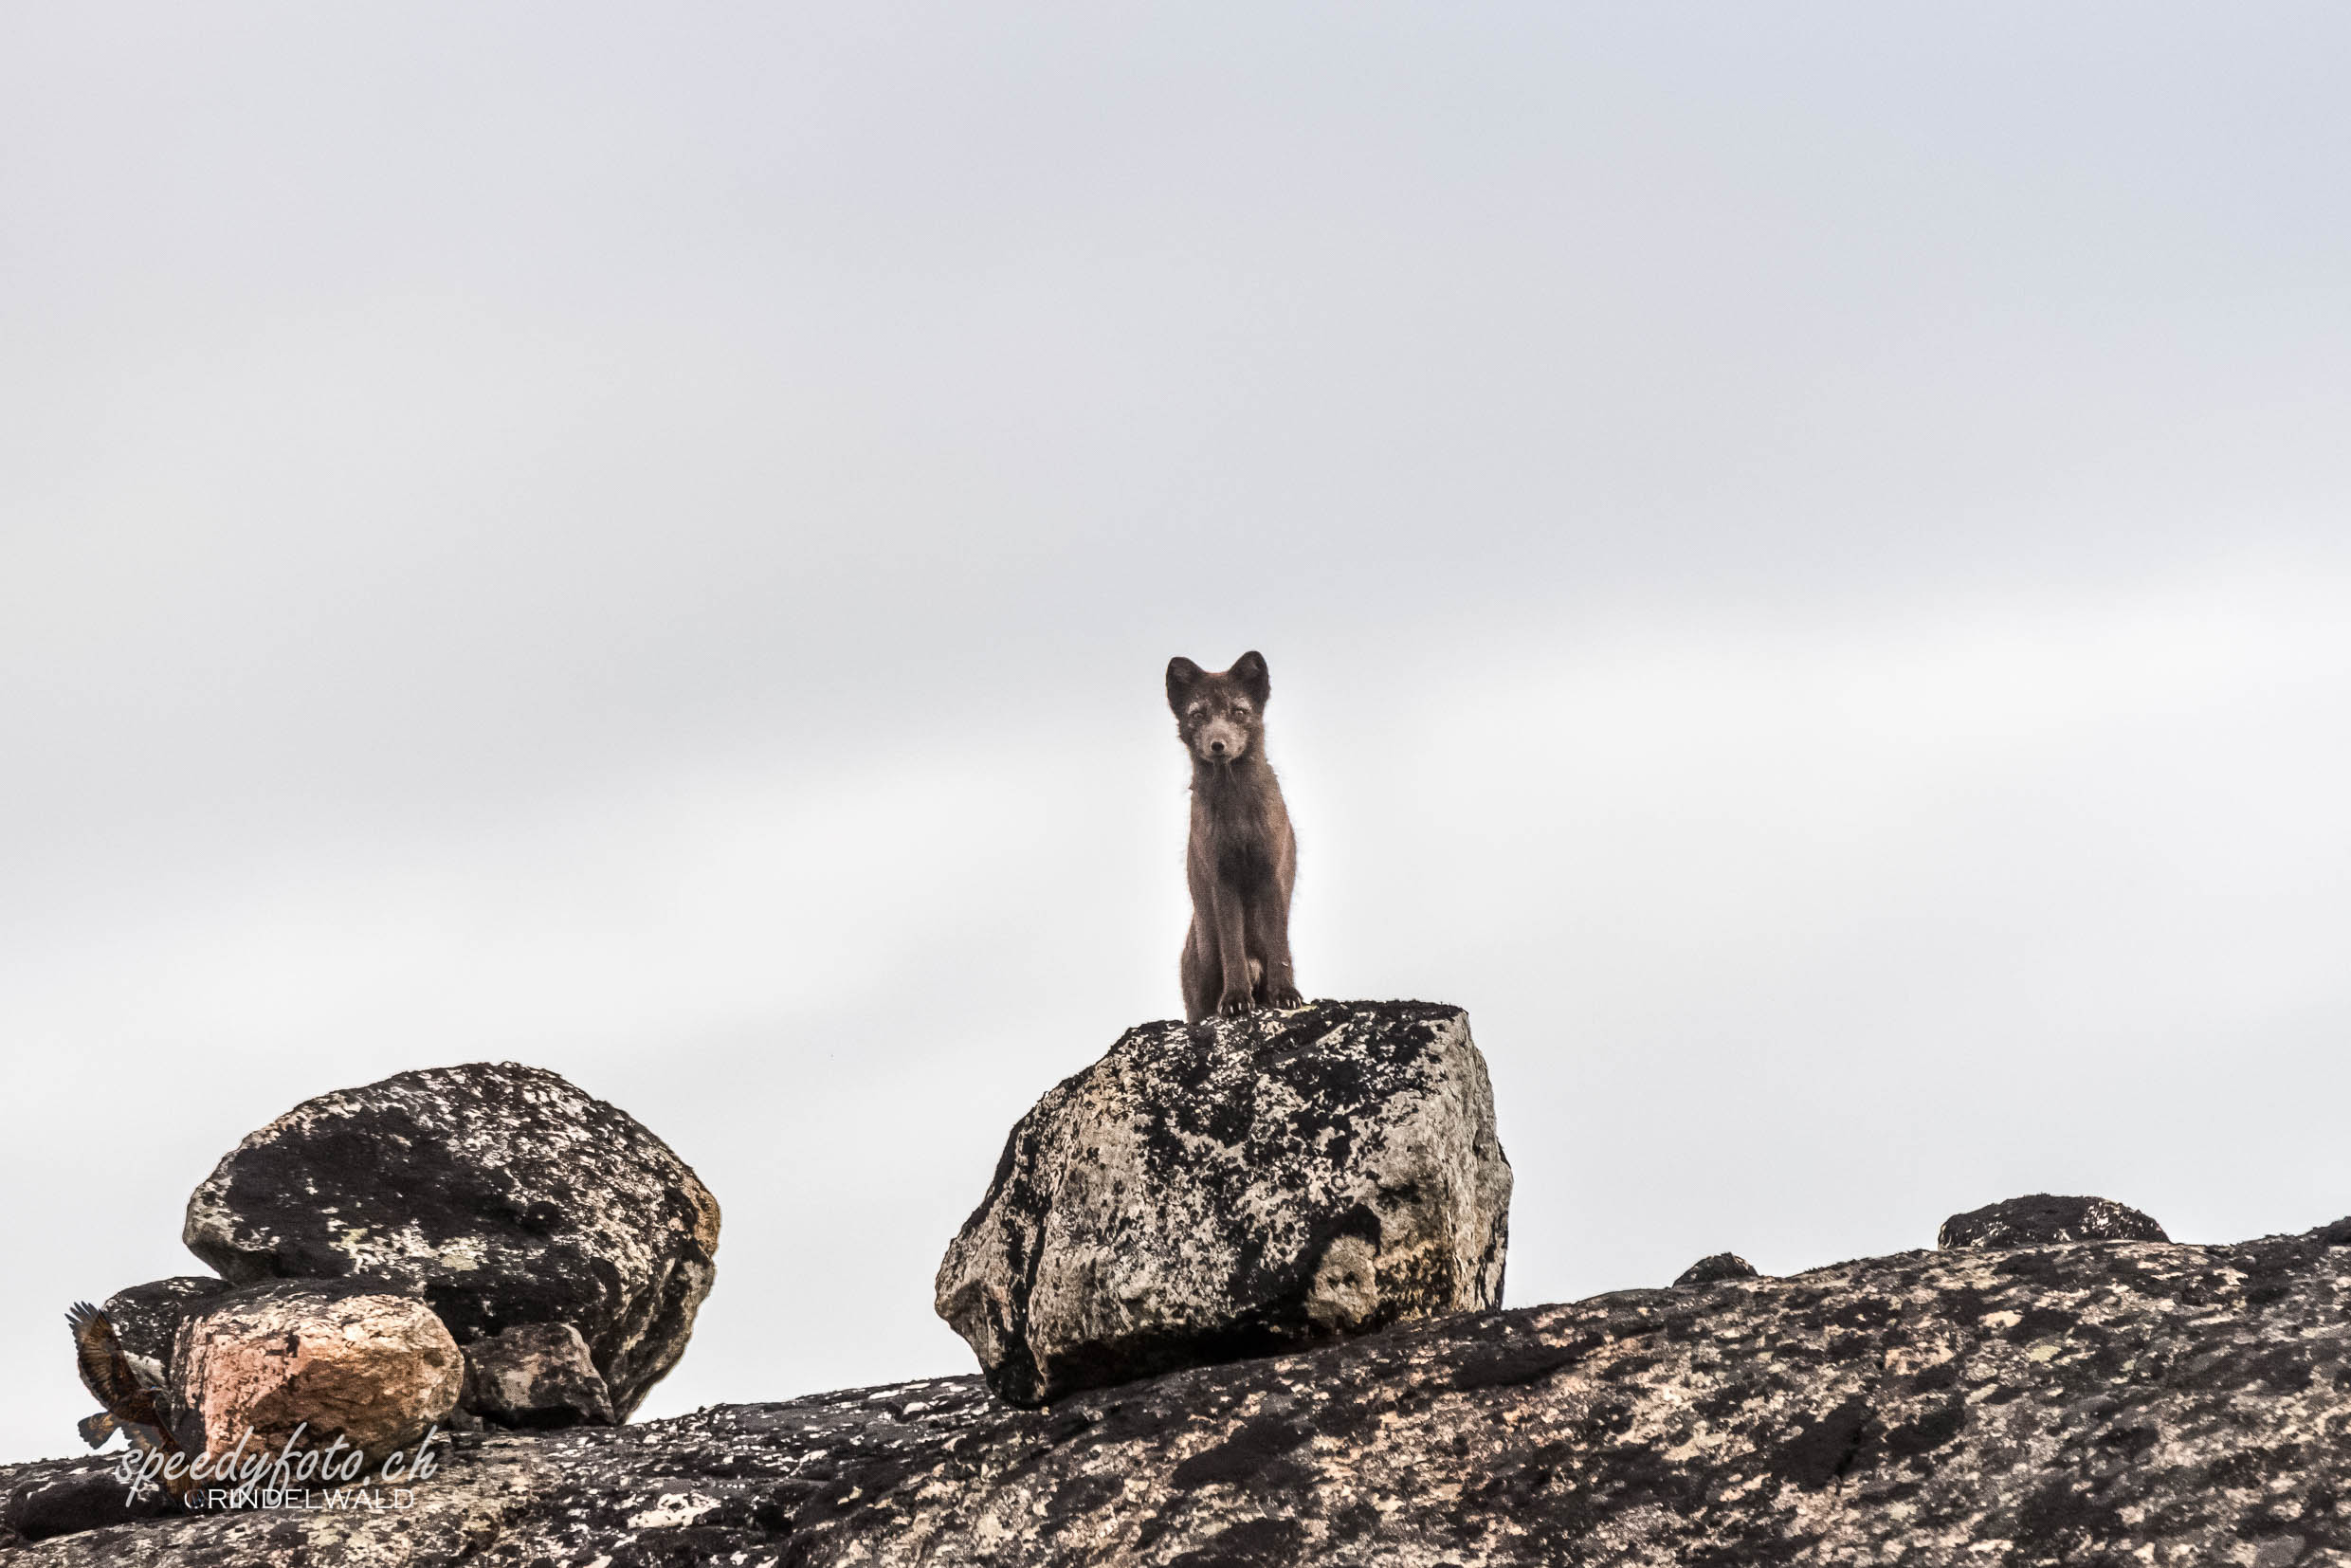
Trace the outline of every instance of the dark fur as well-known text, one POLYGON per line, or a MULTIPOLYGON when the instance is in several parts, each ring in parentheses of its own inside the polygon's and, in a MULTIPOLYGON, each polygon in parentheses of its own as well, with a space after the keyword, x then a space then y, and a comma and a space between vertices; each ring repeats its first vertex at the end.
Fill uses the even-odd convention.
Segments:
POLYGON ((1179 967, 1187 1021, 1196 1023, 1212 1013, 1234 1017, 1256 1009, 1300 1006, 1286 925, 1295 876, 1295 839, 1277 779, 1265 756, 1264 706, 1269 694, 1269 675, 1263 656, 1251 650, 1223 673, 1208 673, 1185 657, 1171 660, 1166 674, 1167 696, 1194 767, 1187 872, 1194 911, 1179 967))

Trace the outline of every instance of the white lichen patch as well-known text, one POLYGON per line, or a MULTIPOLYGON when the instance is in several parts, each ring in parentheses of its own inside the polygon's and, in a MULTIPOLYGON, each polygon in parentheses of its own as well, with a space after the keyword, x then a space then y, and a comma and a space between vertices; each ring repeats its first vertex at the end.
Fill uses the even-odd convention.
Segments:
POLYGON ((701 1492, 662 1493, 652 1506, 629 1515, 626 1522, 628 1528, 634 1530, 673 1528, 694 1524, 721 1506, 720 1500, 701 1492))

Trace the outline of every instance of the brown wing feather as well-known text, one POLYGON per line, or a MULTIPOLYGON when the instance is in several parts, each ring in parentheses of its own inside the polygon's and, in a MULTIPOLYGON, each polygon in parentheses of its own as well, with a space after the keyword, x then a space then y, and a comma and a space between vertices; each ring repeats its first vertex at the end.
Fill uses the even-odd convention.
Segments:
POLYGON ((88 1303, 76 1303, 66 1314, 75 1342, 78 1371, 85 1387, 116 1420, 164 1429, 152 1393, 142 1384, 122 1353, 115 1328, 105 1314, 88 1303))

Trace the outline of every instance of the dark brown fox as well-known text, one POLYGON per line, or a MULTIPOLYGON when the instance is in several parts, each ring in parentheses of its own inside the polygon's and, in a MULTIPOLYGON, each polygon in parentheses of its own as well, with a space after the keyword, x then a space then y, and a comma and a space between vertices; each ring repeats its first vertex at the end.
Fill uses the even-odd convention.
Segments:
POLYGON ((1295 875, 1295 842, 1279 783, 1265 756, 1264 708, 1270 691, 1267 667, 1262 654, 1250 650, 1225 672, 1211 674, 1182 656, 1171 660, 1166 672, 1167 696, 1194 766, 1187 875, 1194 913, 1178 965, 1187 1022, 1197 1023, 1212 1012, 1233 1017, 1262 1007, 1285 1008, 1300 1006, 1286 924, 1295 875))

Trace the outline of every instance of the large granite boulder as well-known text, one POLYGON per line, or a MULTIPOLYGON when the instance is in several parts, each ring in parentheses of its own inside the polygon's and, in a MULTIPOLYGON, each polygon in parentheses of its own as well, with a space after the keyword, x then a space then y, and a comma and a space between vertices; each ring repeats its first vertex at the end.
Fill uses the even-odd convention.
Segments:
MULTIPOLYGON (((2141 1243, 1905 1252, 1807 1272, 1410 1323, 1292 1355, 1184 1371, 1033 1411, 1006 1408, 974 1376, 707 1411, 642 1426, 468 1437, 404 1510, 177 1516, 52 1539, 9 1559, 27 1568, 417 1568, 682 1563, 1066 1568, 1119 1562, 1190 1568, 1618 1568, 1622 1565, 1903 1564, 1909 1568, 2098 1563, 2264 1568, 2351 1561, 2351 1251, 2316 1234, 2220 1247, 2141 1243)), ((92 1472, 88 1460, 0 1468, 0 1518, 92 1472)))
POLYGON ((185 1243, 230 1282, 364 1279, 425 1298, 462 1345, 521 1324, 564 1323, 577 1329, 624 1419, 683 1353, 698 1307, 712 1285, 720 1214, 715 1199, 675 1152, 628 1114, 584 1093, 555 1073, 506 1062, 413 1071, 307 1101, 244 1140, 189 1199, 185 1243))
POLYGON ((2160 1223, 2137 1209, 2100 1197, 2036 1194, 1997 1202, 1947 1218, 1939 1229, 1938 1247, 1956 1249, 1999 1249, 2085 1241, 2164 1241, 2169 1239, 2160 1223))
POLYGON ((415 1297, 370 1293, 365 1285, 268 1285, 229 1292, 182 1322, 172 1358, 173 1397, 182 1448, 214 1457, 279 1451, 299 1433, 302 1448, 323 1449, 338 1436, 374 1463, 418 1440, 455 1410, 465 1378, 464 1357, 444 1323, 425 1303, 415 1297))
POLYGON ((1099 1062, 1052 1089, 1013 1127, 987 1194, 949 1249, 937 1276, 936 1310, 973 1345, 993 1389, 1013 1403, 1031 1404, 1161 1371, 1368 1332, 1403 1320, 1500 1304, 1512 1176, 1497 1137, 1487 1071, 1462 1011, 1425 1003, 1329 1003, 1191 1026, 1173 1021, 1133 1028, 1099 1062))

